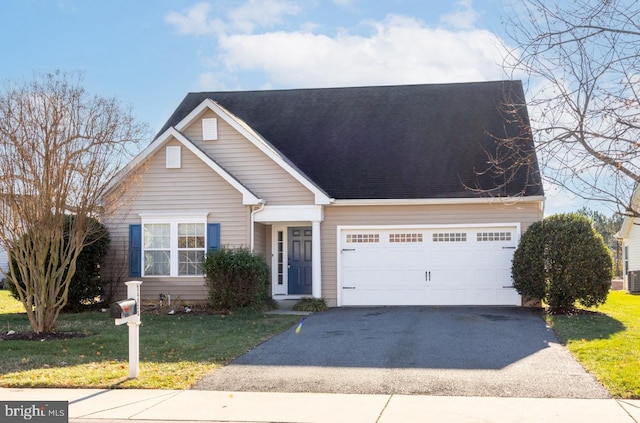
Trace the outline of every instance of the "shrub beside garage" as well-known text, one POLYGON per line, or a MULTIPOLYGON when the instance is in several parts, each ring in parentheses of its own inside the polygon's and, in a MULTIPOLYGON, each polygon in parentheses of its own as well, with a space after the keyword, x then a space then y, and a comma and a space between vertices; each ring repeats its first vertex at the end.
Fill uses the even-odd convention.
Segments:
POLYGON ((610 251, 588 217, 574 213, 554 215, 531 225, 523 235, 514 254, 512 269, 513 284, 519 294, 539 300, 547 304, 551 313, 565 313, 573 310, 577 302, 586 307, 598 306, 606 302, 613 274, 613 262, 610 251))

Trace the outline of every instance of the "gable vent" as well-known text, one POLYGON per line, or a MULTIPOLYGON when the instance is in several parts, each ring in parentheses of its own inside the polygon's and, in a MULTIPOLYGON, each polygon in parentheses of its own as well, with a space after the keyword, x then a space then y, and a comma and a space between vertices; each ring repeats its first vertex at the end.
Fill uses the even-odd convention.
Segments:
POLYGON ((203 139, 205 141, 213 140, 217 140, 218 136, 217 119, 215 118, 206 118, 202 119, 202 123, 203 139))
POLYGON ((165 151, 166 157, 166 169, 175 168, 181 168, 181 146, 167 146, 165 151))

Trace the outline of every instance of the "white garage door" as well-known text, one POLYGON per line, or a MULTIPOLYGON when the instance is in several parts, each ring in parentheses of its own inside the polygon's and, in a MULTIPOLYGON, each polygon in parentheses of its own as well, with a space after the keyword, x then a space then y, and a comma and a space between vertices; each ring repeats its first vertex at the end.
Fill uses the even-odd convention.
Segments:
POLYGON ((340 230, 340 258, 339 301, 342 305, 521 305, 521 299, 512 285, 510 274, 512 257, 517 245, 518 230, 515 226, 481 226, 438 228, 352 228, 340 230))

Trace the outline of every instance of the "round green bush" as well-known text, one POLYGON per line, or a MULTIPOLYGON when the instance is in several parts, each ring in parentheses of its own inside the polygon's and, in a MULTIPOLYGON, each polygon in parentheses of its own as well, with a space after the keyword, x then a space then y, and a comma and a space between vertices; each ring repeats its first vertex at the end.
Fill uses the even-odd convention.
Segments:
POLYGON ((270 271, 264 257, 252 254, 248 249, 242 248, 233 249, 229 248, 222 248, 207 255, 203 267, 209 292, 208 296, 209 304, 215 311, 230 311, 245 308, 261 309, 267 304, 269 297, 268 292, 270 280, 270 271))
POLYGON ((575 306, 576 301, 586 307, 596 306, 604 303, 607 298, 613 272, 613 262, 610 251, 588 217, 575 213, 554 215, 531 225, 521 238, 513 259, 512 274, 514 285, 519 294, 546 302, 551 312, 558 313, 571 311, 575 306))

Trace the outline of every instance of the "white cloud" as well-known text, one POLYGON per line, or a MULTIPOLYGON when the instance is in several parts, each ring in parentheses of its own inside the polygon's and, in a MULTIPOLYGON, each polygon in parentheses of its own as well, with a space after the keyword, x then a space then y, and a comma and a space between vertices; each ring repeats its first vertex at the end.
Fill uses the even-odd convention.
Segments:
POLYGON ((211 5, 207 3, 198 3, 187 9, 184 13, 174 12, 170 12, 165 15, 165 21, 174 27, 179 34, 188 35, 199 35, 215 33, 225 25, 219 20, 212 20, 208 18, 211 11, 211 5))
POLYGON ((230 89, 224 81, 225 79, 224 75, 221 75, 215 72, 206 72, 200 74, 198 80, 196 87, 200 91, 225 91, 230 89))
MULTIPOLYGON (((207 3, 198 3, 180 13, 171 11, 164 19, 182 35, 210 35, 215 43, 215 50, 201 58, 204 69, 197 85, 205 89, 230 86, 242 89, 270 86, 279 88, 422 83, 462 82, 501 79, 505 77, 501 64, 507 51, 502 41, 495 33, 473 27, 478 16, 470 0, 459 1, 454 12, 443 17, 440 27, 430 26, 417 18, 391 14, 378 21, 359 21, 350 28, 338 28, 333 35, 318 28, 326 28, 308 20, 297 24, 297 30, 280 30, 287 23, 291 29, 292 17, 304 13, 294 0, 248 0, 231 10, 216 11, 207 3)), ((353 0, 334 0, 335 5, 352 6, 353 0)))
POLYGON ((480 16, 473 8, 473 0, 460 0, 456 2, 456 11, 441 17, 441 22, 451 27, 458 29, 469 30, 474 28, 476 22, 480 16))
POLYGON ((248 0, 244 5, 230 10, 226 14, 226 21, 218 17, 209 18, 214 11, 209 3, 197 3, 181 13, 173 11, 165 14, 165 22, 173 26, 179 34, 188 35, 222 34, 229 32, 251 33, 257 28, 270 28, 283 22, 284 17, 297 15, 302 11, 297 4, 287 0, 248 0))
POLYGON ((300 6, 290 1, 282 0, 249 0, 247 3, 234 10, 230 11, 228 15, 231 21, 232 28, 239 30, 245 33, 252 33, 255 27, 269 28, 282 23, 285 16, 295 16, 301 12, 300 6))
POLYGON ((281 86, 318 86, 453 82, 499 79, 503 76, 500 65, 503 52, 499 38, 490 32, 482 30, 450 31, 438 28, 431 28, 414 18, 389 14, 383 21, 367 23, 372 31, 367 35, 355 35, 346 30, 339 31, 334 37, 306 32, 270 32, 259 34, 238 34, 219 37, 218 61, 224 63, 230 72, 249 71, 262 71, 273 84, 281 86))

